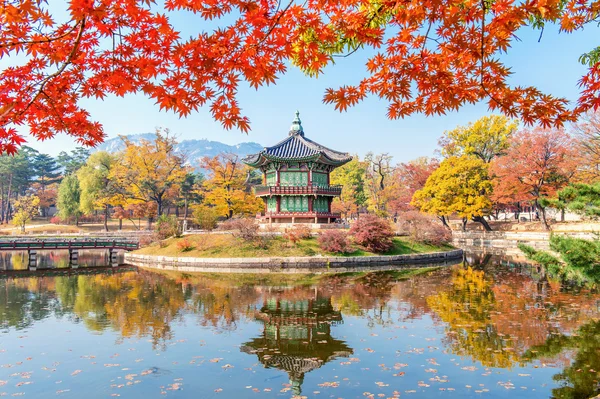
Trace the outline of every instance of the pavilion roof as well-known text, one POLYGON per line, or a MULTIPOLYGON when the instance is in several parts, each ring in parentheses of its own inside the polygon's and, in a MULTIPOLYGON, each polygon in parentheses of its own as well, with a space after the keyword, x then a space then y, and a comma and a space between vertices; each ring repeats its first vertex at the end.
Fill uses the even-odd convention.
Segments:
POLYGON ((311 161, 336 166, 340 166, 350 161, 353 157, 349 154, 333 150, 315 142, 305 137, 298 112, 296 112, 296 117, 293 122, 288 137, 271 147, 266 147, 257 154, 248 155, 242 161, 247 164, 254 167, 260 167, 270 162, 301 161, 311 161))

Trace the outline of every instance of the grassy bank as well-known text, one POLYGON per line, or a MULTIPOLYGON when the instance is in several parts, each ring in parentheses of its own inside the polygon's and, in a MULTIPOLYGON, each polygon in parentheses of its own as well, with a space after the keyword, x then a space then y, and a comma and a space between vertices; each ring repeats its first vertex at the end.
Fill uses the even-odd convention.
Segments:
POLYGON ((258 274, 236 273, 185 273, 173 271, 159 270, 148 271, 148 273, 154 273, 161 274, 173 279, 186 281, 196 283, 205 281, 214 284, 223 284, 229 286, 259 286, 263 285, 274 286, 310 286, 324 284, 334 281, 348 283, 359 283, 369 281, 376 279, 396 281, 406 280, 416 276, 423 275, 439 269, 439 267, 426 267, 422 268, 404 269, 375 272, 374 271, 364 272, 329 273, 315 274, 294 274, 278 273, 258 274))
MULTIPOLYGON (((293 244, 281 237, 274 237, 268 240, 264 246, 259 246, 251 242, 246 242, 229 234, 204 234, 202 235, 192 235, 181 238, 171 238, 160 243, 156 243, 134 252, 139 254, 163 256, 220 258, 267 257, 275 257, 331 256, 336 254, 329 253, 320 249, 316 238, 303 239, 293 244), (178 244, 184 239, 192 244, 193 249, 183 252, 178 244)), ((450 245, 435 246, 412 242, 404 238, 393 238, 394 247, 383 255, 396 255, 435 252, 453 249, 450 245)), ((342 256, 370 256, 377 255, 354 244, 351 252, 342 256)))

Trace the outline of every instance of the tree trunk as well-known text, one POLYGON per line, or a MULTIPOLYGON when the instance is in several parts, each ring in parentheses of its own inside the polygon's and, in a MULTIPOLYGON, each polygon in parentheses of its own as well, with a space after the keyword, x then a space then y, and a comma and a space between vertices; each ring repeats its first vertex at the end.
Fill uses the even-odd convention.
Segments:
POLYGON ((153 219, 152 217, 148 217, 147 222, 147 230, 151 230, 153 219))
POLYGON ((492 229, 485 218, 486 217, 479 216, 475 216, 471 218, 474 222, 478 222, 481 223, 486 231, 492 231, 492 229))
POLYGON ((187 196, 184 201, 184 221, 187 221, 188 213, 188 203, 187 196))
POLYGON ((466 231, 466 228, 468 220, 467 218, 463 218, 462 221, 462 230, 465 231, 466 231))
POLYGON ((107 233, 109 231, 108 226, 109 207, 109 205, 107 204, 105 205, 104 216, 104 229, 107 233))
POLYGON ((540 205, 536 200, 535 204, 537 209, 539 210, 542 222, 544 226, 545 230, 550 230, 549 224, 548 224, 546 216, 545 208, 540 205))
POLYGON ((444 217, 446 216, 439 216, 438 218, 440 219, 442 223, 446 228, 450 229, 449 223, 448 225, 446 218, 444 217))
POLYGON ((565 220, 565 208, 562 208, 561 211, 561 222, 564 222, 565 220))
POLYGON ((122 218, 119 218, 119 225, 118 230, 121 231, 122 229, 122 222, 123 222, 122 218))

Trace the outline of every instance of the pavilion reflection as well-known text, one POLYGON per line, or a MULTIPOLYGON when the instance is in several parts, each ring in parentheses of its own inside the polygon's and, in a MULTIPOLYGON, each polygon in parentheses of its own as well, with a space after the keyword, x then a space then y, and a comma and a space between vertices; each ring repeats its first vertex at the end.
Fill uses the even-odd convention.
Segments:
POLYGON ((343 323, 342 313, 333 309, 331 297, 322 295, 315 289, 309 293, 303 290, 304 296, 288 297, 289 292, 282 291, 275 293, 269 292, 265 294, 263 306, 256 314, 256 320, 263 323, 263 334, 242 345, 241 351, 250 354, 256 354, 260 362, 267 368, 276 368, 287 372, 293 395, 300 395, 305 374, 322 366, 326 363, 337 358, 350 356, 354 351, 344 341, 333 338, 331 334, 331 326, 343 323))

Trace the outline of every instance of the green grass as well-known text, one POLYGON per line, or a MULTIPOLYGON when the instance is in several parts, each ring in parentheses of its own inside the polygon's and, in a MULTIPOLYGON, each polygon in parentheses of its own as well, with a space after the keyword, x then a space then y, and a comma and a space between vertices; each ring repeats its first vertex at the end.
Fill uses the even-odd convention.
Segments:
MULTIPOLYGON (((163 256, 216 258, 229 257, 233 258, 256 257, 282 257, 327 256, 338 255, 320 249, 316 238, 303 239, 293 244, 281 237, 275 237, 268 240, 264 247, 252 242, 247 242, 228 234, 206 234, 204 235, 192 235, 181 238, 172 238, 151 245, 134 252, 139 254, 163 256), (189 240, 195 248, 184 252, 176 244, 182 240, 189 240)), ((450 250, 454 248, 449 245, 436 246, 412 242, 405 238, 393 238, 394 248, 382 255, 396 255, 422 253, 450 250)), ((352 252, 344 255, 354 257, 380 255, 368 251, 354 244, 352 252)))

